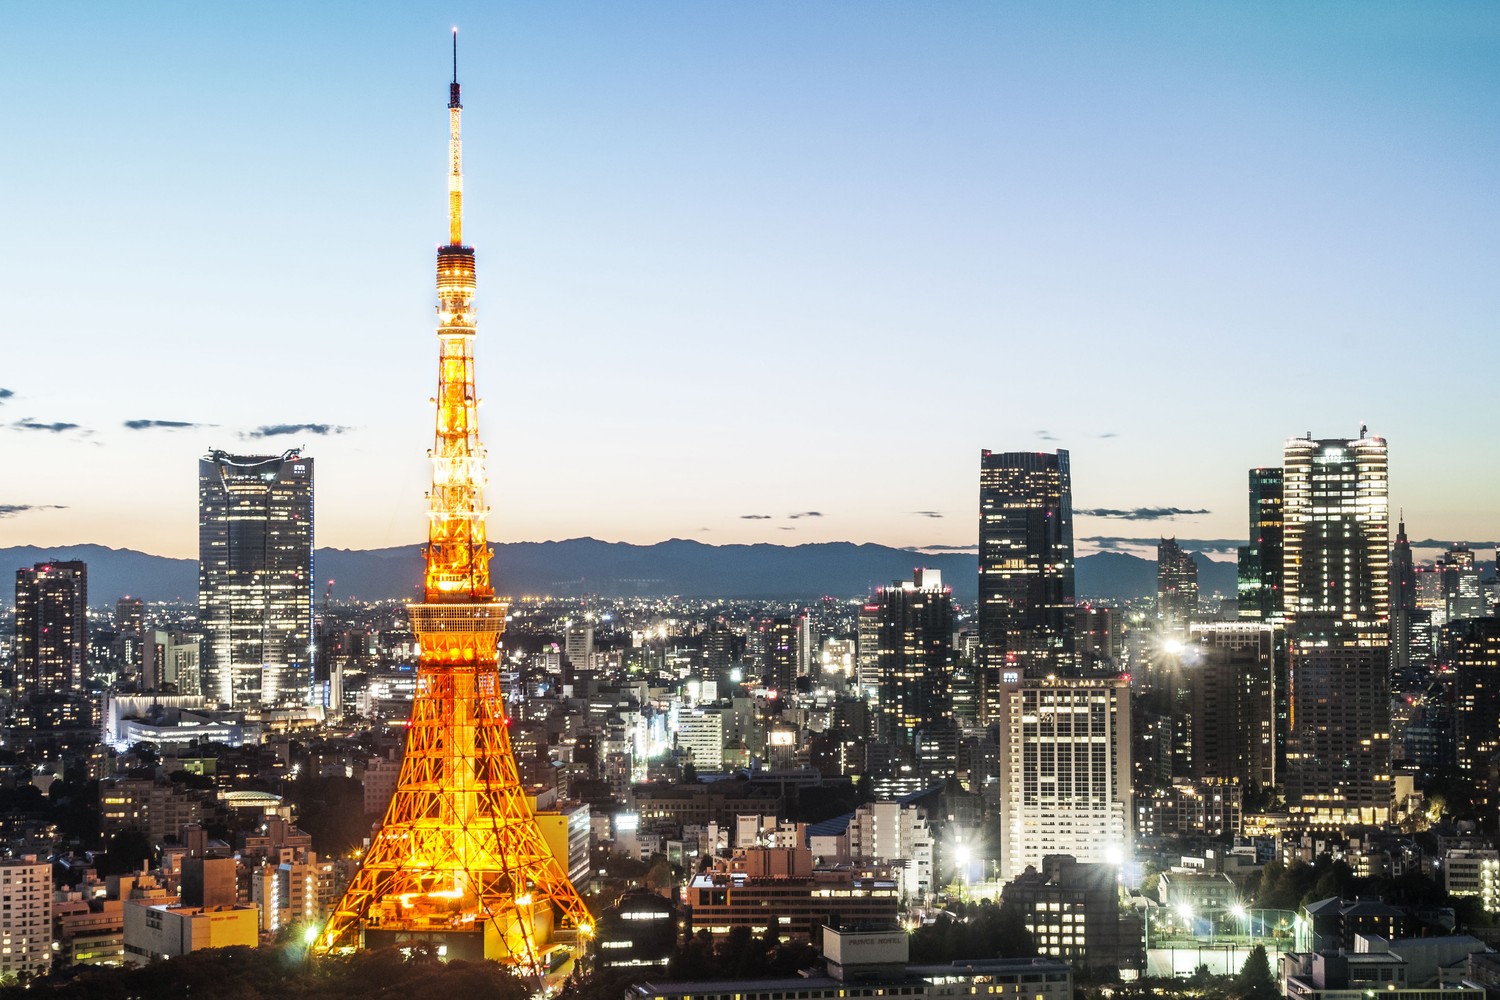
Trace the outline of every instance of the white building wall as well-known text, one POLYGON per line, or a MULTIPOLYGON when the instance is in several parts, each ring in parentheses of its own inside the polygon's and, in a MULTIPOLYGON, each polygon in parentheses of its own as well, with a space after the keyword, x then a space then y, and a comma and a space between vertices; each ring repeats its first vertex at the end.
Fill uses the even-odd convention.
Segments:
POLYGON ((0 977, 20 976, 33 977, 44 975, 50 970, 52 958, 52 888, 51 865, 33 855, 0 861, 0 977))
POLYGON ((1129 685, 1124 678, 1024 678, 1008 672, 1002 680, 1000 755, 1001 824, 999 878, 1008 882, 1030 866, 1040 870, 1045 855, 1071 854, 1081 862, 1119 864, 1129 855, 1132 817, 1129 685))

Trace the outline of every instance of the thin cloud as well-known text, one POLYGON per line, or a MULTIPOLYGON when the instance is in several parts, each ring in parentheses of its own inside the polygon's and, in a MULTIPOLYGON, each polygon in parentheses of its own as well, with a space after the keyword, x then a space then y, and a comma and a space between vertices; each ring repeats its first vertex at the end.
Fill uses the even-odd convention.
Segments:
POLYGON ((1096 436, 1101 439, 1105 439, 1114 438, 1120 436, 1115 432, 1104 432, 1097 435, 1096 436))
POLYGON ((351 428, 345 426, 322 423, 302 423, 300 424, 286 424, 264 425, 244 434, 248 438, 261 438, 297 434, 307 434, 324 436, 347 433, 351 428))
POLYGON ((58 433, 81 429, 79 424, 68 422, 39 422, 29 418, 23 418, 8 425, 14 429, 32 431, 42 431, 54 433, 58 433))
POLYGON ((9 518, 20 514, 34 511, 68 509, 63 505, 4 504, 0 504, 0 518, 9 518))
POLYGON ((1186 509, 1171 507, 1139 507, 1130 509, 1093 508, 1075 510, 1076 515, 1129 520, 1150 520, 1169 519, 1181 516, 1201 515, 1212 513, 1206 509, 1186 509))
POLYGON ((814 518, 824 516, 820 511, 806 511, 804 512, 792 513, 787 515, 788 519, 814 518))
POLYGON ((794 531, 797 529, 793 526, 778 526, 778 530, 787 531, 794 531))
MULTIPOLYGON (((1080 543, 1085 543, 1102 550, 1116 550, 1130 548, 1154 548, 1160 543, 1160 537, 1088 536, 1076 539, 1080 543)), ((1178 538, 1177 542, 1184 550, 1204 552, 1234 552, 1246 543, 1241 539, 1200 539, 1178 538)))
POLYGON ((145 419, 133 419, 124 421, 123 426, 130 430, 167 429, 195 429, 216 426, 209 424, 204 424, 184 421, 145 419))
POLYGON ((1459 541, 1428 539, 1417 541, 1410 541, 1409 544, 1414 548, 1435 548, 1448 549, 1460 545, 1465 546, 1471 549, 1492 548, 1500 546, 1500 542, 1494 541, 1459 541))
POLYGON ((1045 441, 1055 441, 1059 439, 1046 430, 1038 430, 1035 433, 1038 438, 1045 441))
POLYGON ((939 519, 945 516, 943 513, 936 511, 925 510, 923 511, 916 511, 912 512, 914 515, 929 518, 939 519))
POLYGON ((977 552, 978 545, 957 545, 935 544, 933 545, 924 545, 912 547, 914 551, 935 552, 956 552, 960 553, 977 552))
POLYGON ((773 519, 771 515, 757 514, 750 514, 746 515, 740 515, 740 519, 751 520, 766 520, 773 519))
POLYGON ((14 391, 7 388, 0 387, 0 402, 11 398, 15 395, 14 391))

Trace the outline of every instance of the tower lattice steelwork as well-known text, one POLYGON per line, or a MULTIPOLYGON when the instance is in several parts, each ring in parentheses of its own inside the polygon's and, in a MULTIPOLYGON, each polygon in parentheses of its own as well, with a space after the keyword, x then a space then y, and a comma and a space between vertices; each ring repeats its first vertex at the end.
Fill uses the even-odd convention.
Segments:
POLYGON ((592 917, 542 833, 518 776, 497 667, 498 648, 508 606, 492 590, 482 488, 484 453, 478 438, 473 354, 475 251, 462 243, 461 107, 456 69, 450 91, 449 241, 437 254, 439 373, 424 601, 408 608, 422 650, 405 754, 392 802, 358 872, 319 940, 322 951, 425 942, 452 958, 490 958, 536 972, 555 967, 558 948, 580 949, 592 932, 592 917))

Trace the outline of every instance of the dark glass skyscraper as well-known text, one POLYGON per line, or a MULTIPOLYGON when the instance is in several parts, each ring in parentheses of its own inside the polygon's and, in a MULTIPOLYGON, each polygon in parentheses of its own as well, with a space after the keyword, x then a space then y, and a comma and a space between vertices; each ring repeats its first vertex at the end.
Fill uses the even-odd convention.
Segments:
POLYGON ((1239 549, 1238 590, 1239 618, 1277 623, 1283 619, 1283 470, 1279 467, 1249 469, 1249 544, 1239 549))
POLYGON ((918 569, 912 581, 899 581, 879 590, 879 651, 878 655, 879 701, 882 737, 904 747, 913 747, 915 731, 952 718, 951 678, 954 664, 952 642, 954 619, 951 592, 943 586, 939 571, 918 569))
POLYGON ((1160 539, 1158 549, 1157 572, 1157 617, 1160 630, 1164 634, 1184 641, 1191 626, 1197 619, 1199 607, 1198 566, 1190 554, 1181 548, 1174 537, 1160 539))
POLYGON ((313 462, 293 449, 279 456, 238 456, 215 450, 201 460, 199 465, 200 509, 199 609, 204 637, 201 672, 206 695, 236 708, 305 704, 310 700, 313 590, 313 462))
POLYGON ((1452 678, 1454 694, 1454 726, 1457 748, 1457 764, 1474 784, 1479 797, 1486 806, 1493 807, 1497 791, 1492 765, 1500 749, 1500 618, 1485 617, 1459 620, 1442 628, 1441 656, 1452 678))
POLYGON ((1404 691, 1422 685, 1425 681, 1430 658, 1430 645, 1427 655, 1418 655, 1414 661, 1412 644, 1414 624, 1419 614, 1417 603, 1415 562, 1403 519, 1398 522, 1397 537, 1392 550, 1391 581, 1391 655, 1393 682, 1397 691, 1404 691))
POLYGON ((979 621, 984 687, 981 698, 982 719, 994 718, 993 692, 998 692, 1003 669, 1019 669, 1031 677, 1074 668, 1073 618, 1075 599, 1075 578, 1069 453, 1063 449, 1055 453, 995 453, 985 450, 981 462, 979 550, 979 621))
POLYGON ((15 661, 17 680, 22 696, 27 699, 82 691, 87 683, 87 652, 89 636, 87 622, 87 566, 79 560, 36 564, 31 568, 16 571, 16 618, 15 661))

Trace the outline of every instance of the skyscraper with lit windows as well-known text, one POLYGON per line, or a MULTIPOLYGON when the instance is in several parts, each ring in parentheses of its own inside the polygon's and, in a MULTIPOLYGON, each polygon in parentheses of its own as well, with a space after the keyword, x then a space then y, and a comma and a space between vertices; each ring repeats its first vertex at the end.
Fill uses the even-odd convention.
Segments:
POLYGON ((15 666, 18 686, 23 697, 27 699, 82 691, 88 681, 87 566, 82 561, 57 561, 16 570, 15 666))
POLYGON ((1174 538, 1161 538, 1158 547, 1157 572, 1157 620, 1162 634, 1184 640, 1190 628, 1197 619, 1199 608, 1198 567, 1192 556, 1181 547, 1174 538))
POLYGON ((881 735, 895 744, 912 748, 917 730, 952 718, 951 684, 954 662, 952 643, 954 620, 951 592, 943 586, 939 570, 917 569, 911 581, 898 581, 878 592, 879 618, 878 682, 881 735))
POLYGON ((1331 618, 1356 631, 1383 626, 1389 617, 1389 555, 1388 449, 1384 439, 1367 435, 1362 427, 1361 437, 1355 440, 1295 438, 1286 441, 1284 468, 1284 607, 1289 624, 1305 623, 1309 618, 1331 618))
POLYGON ((1119 865, 1130 852, 1133 818, 1130 683, 1125 676, 1088 678, 1068 677, 1025 678, 1014 670, 1004 672, 997 704, 1000 723, 999 771, 1000 817, 999 881, 1009 881, 1032 865, 1040 872, 1047 855, 1067 854, 1081 861, 1119 865))
POLYGON ((1238 579, 1238 613, 1240 618, 1277 623, 1282 620, 1283 578, 1283 470, 1279 467, 1250 468, 1248 475, 1249 543, 1239 550, 1238 579))
POLYGON ((1289 438, 1284 449, 1284 590, 1290 661, 1290 706, 1285 775, 1288 810, 1310 824, 1333 826, 1354 822, 1379 823, 1388 819, 1390 803, 1390 727, 1388 455, 1386 441, 1362 430, 1358 439, 1289 438))
POLYGON ((277 456, 239 456, 215 449, 199 462, 200 512, 199 610, 204 637, 201 666, 205 695, 238 709, 308 704, 311 684, 313 594, 313 461, 294 449, 277 456))
POLYGON ((1040 676, 1074 667, 1073 621, 1075 597, 1074 555, 1069 454, 1065 449, 1052 454, 1036 452, 996 453, 985 450, 981 456, 979 551, 979 628, 982 659, 981 720, 993 719, 1002 670, 1017 669, 1028 675, 1040 676))

